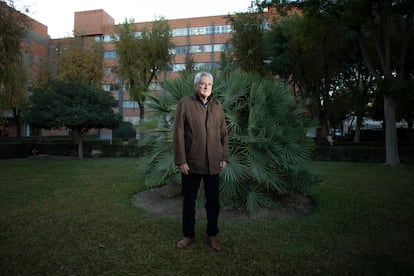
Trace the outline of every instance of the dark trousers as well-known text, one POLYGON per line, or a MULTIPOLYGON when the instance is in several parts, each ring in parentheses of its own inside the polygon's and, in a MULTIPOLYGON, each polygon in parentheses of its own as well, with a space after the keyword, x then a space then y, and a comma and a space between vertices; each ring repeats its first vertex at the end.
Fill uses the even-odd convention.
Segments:
POLYGON ((218 219, 220 207, 219 196, 219 175, 204 175, 192 174, 186 175, 182 174, 182 183, 183 205, 183 217, 182 215, 183 231, 184 237, 194 238, 195 234, 195 203, 200 185, 201 180, 203 179, 206 202, 205 206, 207 218, 207 225, 206 234, 209 236, 216 236, 219 230, 218 227, 218 219))

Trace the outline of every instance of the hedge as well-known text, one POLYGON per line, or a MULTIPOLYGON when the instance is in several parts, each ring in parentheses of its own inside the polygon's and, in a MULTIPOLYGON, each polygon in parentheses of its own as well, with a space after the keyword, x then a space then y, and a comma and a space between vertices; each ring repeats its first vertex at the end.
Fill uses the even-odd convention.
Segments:
MULTIPOLYGON (((337 161, 360 162, 385 162, 385 150, 383 146, 373 146, 372 144, 366 146, 362 145, 326 146, 315 147, 312 156, 312 160, 323 161, 337 161)), ((32 150, 36 147, 38 155, 67 156, 77 156, 77 148, 79 146, 75 143, 52 142, 54 143, 34 143, 31 141, 23 141, 15 142, 0 143, 0 159, 17 158, 25 158, 33 155, 32 150)), ((140 157, 144 152, 144 148, 139 146, 135 141, 128 144, 117 143, 113 144, 97 140, 95 141, 87 141, 83 143, 84 157, 140 157)), ((400 159, 402 163, 414 163, 414 147, 399 147, 400 159)))

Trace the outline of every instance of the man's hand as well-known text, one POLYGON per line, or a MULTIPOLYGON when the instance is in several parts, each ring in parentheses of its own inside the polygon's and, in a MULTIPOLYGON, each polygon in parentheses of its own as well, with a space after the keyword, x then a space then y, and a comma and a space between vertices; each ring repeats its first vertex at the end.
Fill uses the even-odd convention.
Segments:
POLYGON ((220 169, 223 171, 227 165, 227 162, 225 161, 220 161, 220 169))
POLYGON ((179 166, 179 168, 180 172, 185 175, 188 175, 190 170, 190 169, 187 163, 185 163, 179 166))

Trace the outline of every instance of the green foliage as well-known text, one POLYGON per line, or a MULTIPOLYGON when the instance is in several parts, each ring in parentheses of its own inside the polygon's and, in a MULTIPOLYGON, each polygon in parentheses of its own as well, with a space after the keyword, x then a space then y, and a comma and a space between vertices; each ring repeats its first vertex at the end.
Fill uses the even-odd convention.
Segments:
POLYGON ((140 119, 144 120, 143 107, 143 103, 145 100, 145 96, 149 86, 155 77, 157 72, 163 69, 171 59, 170 50, 173 46, 171 39, 171 35, 170 28, 166 19, 162 17, 143 27, 140 31, 140 35, 137 35, 136 26, 134 20, 126 21, 117 28, 117 39, 115 39, 115 43, 120 62, 118 70, 122 77, 128 83, 129 95, 140 104, 140 119))
POLYGON ((120 126, 117 128, 113 129, 113 131, 112 133, 114 138, 122 138, 123 140, 127 140, 131 138, 136 138, 136 131, 132 123, 128 122, 122 122, 120 126))
MULTIPOLYGON (((217 76, 214 81, 214 93, 222 104, 226 115, 230 136, 230 145, 231 155, 228 166, 221 176, 222 180, 221 190, 222 198, 225 205, 249 210, 253 213, 258 211, 259 207, 270 207, 276 202, 279 196, 295 190, 304 190, 306 186, 310 186, 318 181, 316 177, 306 171, 304 165, 309 158, 312 148, 311 143, 305 136, 306 129, 314 125, 313 120, 305 117, 303 105, 293 97, 288 87, 277 81, 235 71, 227 77, 217 76)), ((171 129, 173 123, 176 104, 181 97, 194 93, 193 82, 194 74, 189 74, 178 80, 168 80, 166 83, 167 95, 152 95, 147 102, 152 108, 170 114, 162 119, 158 117, 153 120, 152 133, 159 133, 147 140, 151 148, 144 159, 144 164, 140 168, 140 176, 147 186, 157 186, 172 182, 180 184, 180 176, 174 164, 172 144, 171 129)))
POLYGON ((25 118, 28 123, 34 127, 47 128, 67 128, 77 130, 81 132, 93 128, 115 128, 119 123, 119 115, 115 114, 112 108, 117 106, 117 103, 111 94, 104 91, 99 87, 85 84, 74 80, 50 80, 44 87, 35 89, 30 98, 30 106, 25 114, 25 118))
MULTIPOLYGON (((338 1, 326 1, 310 0, 306 2, 305 16, 310 19, 328 18, 328 21, 322 22, 326 26, 341 25, 345 28, 342 33, 352 33, 357 39, 360 53, 363 57, 364 65, 377 82, 377 87, 382 90, 384 106, 384 121, 387 126, 385 130, 386 158, 386 164, 395 165, 400 163, 399 157, 396 126, 397 108, 397 100, 393 92, 393 87, 398 86, 405 82, 413 79, 413 49, 414 27, 413 23, 414 17, 414 6, 412 0, 386 1, 356 0, 338 1)), ((336 42, 337 46, 342 44, 336 42)))
POLYGON ((267 67, 272 73, 280 76, 294 85, 297 89, 296 93, 313 104, 313 115, 319 116, 321 128, 329 129, 328 115, 330 111, 331 93, 336 90, 337 86, 336 79, 343 64, 346 52, 345 44, 348 50, 354 50, 356 43, 349 45, 345 43, 345 37, 343 29, 340 23, 334 24, 330 17, 325 14, 317 16, 311 17, 297 15, 281 18, 275 18, 272 23, 271 29, 266 34, 266 43, 270 61, 267 67))
POLYGON ((88 84, 92 84, 99 85, 103 77, 103 69, 102 65, 103 59, 103 45, 101 42, 91 41, 87 40, 84 36, 78 35, 72 39, 71 43, 62 49, 57 63, 58 67, 58 75, 62 80, 76 78, 88 84))
POLYGON ((24 52, 22 46, 27 32, 28 24, 27 16, 15 10, 13 5, 13 1, 0 1, 0 88, 0 114, 7 112, 12 112, 14 118, 16 123, 16 136, 20 137, 21 123, 21 112, 26 108, 28 96, 27 92, 28 84, 28 78, 25 70, 23 58, 24 52))
POLYGON ((12 1, 0 1, 0 32, 1 36, 0 43, 0 84, 3 84, 5 78, 9 70, 9 66, 17 63, 22 64, 22 49, 20 46, 27 31, 27 18, 21 13, 15 10, 14 9, 12 1))
MULTIPOLYGON (((225 200, 233 202, 244 202, 246 208, 251 212, 257 211, 258 207, 270 207, 271 203, 277 201, 278 196, 294 190, 303 190, 305 186, 316 183, 316 177, 307 173, 304 164, 310 158, 311 144, 305 136, 305 130, 315 124, 311 119, 304 117, 304 110, 303 105, 293 98, 289 89, 279 81, 257 78, 251 80, 244 94, 239 94, 241 100, 247 97, 248 105, 241 107, 236 105, 239 111, 230 117, 237 118, 235 123, 228 117, 229 125, 237 128, 231 129, 231 156, 235 157, 223 173, 222 193, 225 200), (246 121, 240 123, 240 117, 246 121), (240 177, 234 178, 237 173, 240 177), (248 127, 239 127, 239 125, 248 127)), ((233 81, 240 82, 244 75, 239 75, 233 81)), ((226 110, 232 110, 223 104, 226 110)))
POLYGON ((230 16, 227 18, 234 31, 231 40, 230 40, 233 45, 233 54, 239 67, 246 72, 264 73, 264 60, 267 58, 265 50, 264 37, 265 30, 264 21, 264 14, 259 12, 255 13, 239 13, 234 16, 230 16))

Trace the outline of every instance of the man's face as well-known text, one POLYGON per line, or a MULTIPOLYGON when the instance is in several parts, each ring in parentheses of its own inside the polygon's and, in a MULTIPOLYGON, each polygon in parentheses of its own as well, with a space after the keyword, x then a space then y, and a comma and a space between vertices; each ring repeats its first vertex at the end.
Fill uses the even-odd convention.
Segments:
POLYGON ((201 98, 205 100, 211 95, 212 91, 212 81, 209 77, 205 76, 202 76, 200 79, 198 86, 196 86, 196 90, 199 94, 201 98))

